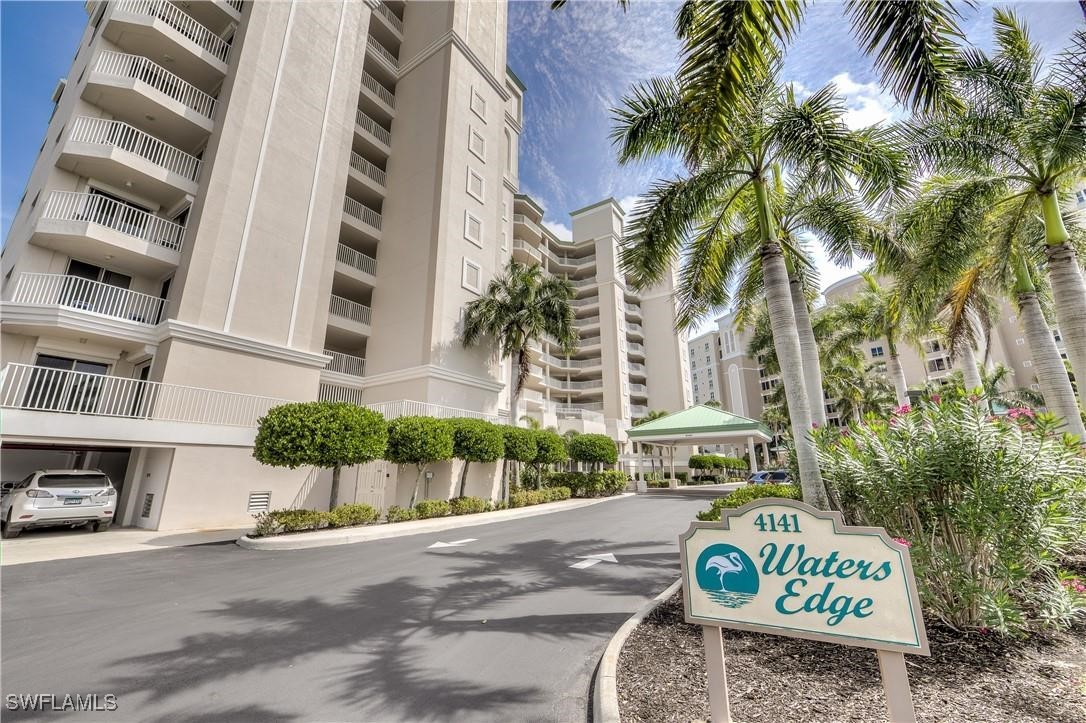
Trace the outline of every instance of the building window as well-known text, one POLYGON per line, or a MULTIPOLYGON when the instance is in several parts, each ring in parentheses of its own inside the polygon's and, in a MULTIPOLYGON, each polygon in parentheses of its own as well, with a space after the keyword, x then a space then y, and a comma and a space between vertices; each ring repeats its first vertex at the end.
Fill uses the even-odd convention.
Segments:
POLYGON ((884 356, 884 351, 883 346, 879 345, 871 347, 870 353, 873 358, 876 358, 884 356))
POLYGON ((486 141, 485 137, 473 128, 470 128, 469 137, 469 151, 485 163, 486 147, 486 141))
POLYGON ((485 180, 479 173, 469 167, 467 174, 467 192, 481 202, 484 202, 485 188, 485 180))
POLYGON ((482 221, 467 210, 465 214, 464 235, 466 239, 481 247, 483 242, 482 239, 482 221))
POLYGON ((486 120, 487 101, 479 91, 473 87, 471 93, 470 108, 485 124, 486 120))
POLYGON ((462 282, 463 287, 475 293, 480 293, 481 289, 481 266, 475 262, 465 257, 463 261, 462 282))
POLYGON ((1059 328, 1053 328, 1052 330, 1053 338, 1057 343, 1062 342, 1062 337, 1059 328))

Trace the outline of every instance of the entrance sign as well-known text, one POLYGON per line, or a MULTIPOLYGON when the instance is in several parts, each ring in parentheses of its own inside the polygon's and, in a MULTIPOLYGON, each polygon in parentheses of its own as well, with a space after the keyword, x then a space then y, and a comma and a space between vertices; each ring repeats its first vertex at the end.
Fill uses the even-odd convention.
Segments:
POLYGON ((694 522, 680 540, 683 596, 686 622, 701 624, 707 648, 713 722, 730 721, 720 628, 730 628, 877 649, 892 722, 915 722, 902 653, 930 654, 907 546, 894 541, 882 528, 846 526, 839 512, 820 511, 804 503, 767 497, 733 510, 723 509, 721 522, 694 522))

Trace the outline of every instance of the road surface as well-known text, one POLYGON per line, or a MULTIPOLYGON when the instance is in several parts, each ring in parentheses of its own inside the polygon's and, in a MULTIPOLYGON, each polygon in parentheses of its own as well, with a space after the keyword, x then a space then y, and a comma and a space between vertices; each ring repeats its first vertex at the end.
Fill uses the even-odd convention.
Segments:
POLYGON ((704 497, 680 493, 637 496, 570 511, 506 522, 337 547, 281 552, 248 551, 228 543, 20 565, 3 569, 2 618, 2 682, 6 707, 9 694, 54 693, 58 707, 66 694, 116 695, 117 710, 97 713, 2 713, 9 720, 207 721, 585 721, 591 676, 608 638, 629 615, 678 576, 677 537, 706 502, 704 497), (584 556, 611 553, 616 559, 589 563, 584 556), (429 546, 472 539, 456 546, 429 546))

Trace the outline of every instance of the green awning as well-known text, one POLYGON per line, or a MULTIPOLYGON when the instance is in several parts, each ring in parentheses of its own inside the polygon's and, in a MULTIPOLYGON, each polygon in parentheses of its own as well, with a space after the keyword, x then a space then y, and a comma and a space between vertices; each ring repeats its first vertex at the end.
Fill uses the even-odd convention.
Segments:
POLYGON ((685 442, 689 444, 712 444, 749 436, 765 441, 772 440, 772 434, 767 426, 758 421, 717 408, 703 405, 698 405, 627 429, 627 435, 631 440, 649 442, 685 442))

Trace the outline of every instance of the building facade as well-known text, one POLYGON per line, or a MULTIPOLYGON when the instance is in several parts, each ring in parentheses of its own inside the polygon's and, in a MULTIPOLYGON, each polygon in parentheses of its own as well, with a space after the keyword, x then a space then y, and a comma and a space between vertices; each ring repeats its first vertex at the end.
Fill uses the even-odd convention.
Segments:
MULTIPOLYGON (((327 474, 261 467, 250 457, 256 419, 271 406, 289 400, 337 399, 372 405, 391 416, 407 413, 500 418, 509 396, 502 365, 485 349, 464 350, 457 337, 461 310, 509 258, 524 87, 506 67, 506 3, 333 1, 287 2, 116 0, 87 3, 88 22, 67 78, 58 83, 46 136, 10 230, 2 258, 3 478, 9 481, 39 467, 102 467, 122 488, 117 522, 161 529, 246 524, 259 509, 320 504, 327 496, 327 474)), ((404 501, 395 468, 374 464, 353 471, 342 487, 381 507, 404 501)), ((474 464, 470 493, 489 494, 496 470, 474 464)))
POLYGON ((575 289, 574 305, 579 341, 577 353, 567 358, 548 340, 531 350, 536 359, 522 395, 525 413, 547 426, 582 432, 606 433, 625 445, 627 429, 651 410, 680 411, 690 404, 690 386, 686 345, 675 328, 674 277, 640 292, 628 286, 618 261, 623 225, 623 209, 611 198, 571 213, 572 240, 562 240, 543 225, 544 210, 527 195, 514 197, 512 254, 519 262, 539 264, 547 273, 567 278, 575 289))

